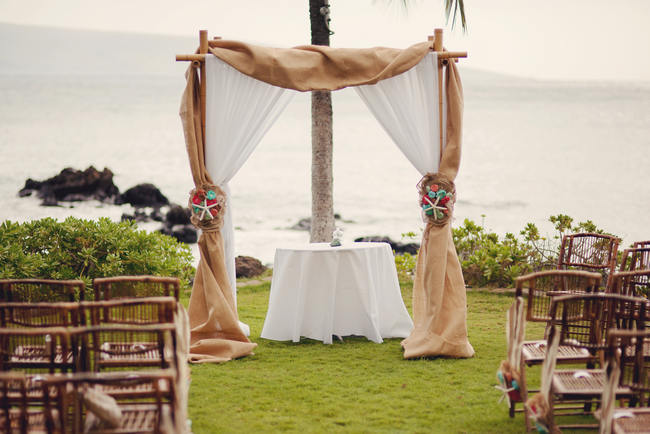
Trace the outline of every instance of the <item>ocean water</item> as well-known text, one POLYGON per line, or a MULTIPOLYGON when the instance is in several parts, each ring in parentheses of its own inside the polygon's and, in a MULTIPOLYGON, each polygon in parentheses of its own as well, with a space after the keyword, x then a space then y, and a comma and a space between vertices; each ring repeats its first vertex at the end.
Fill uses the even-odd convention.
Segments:
MULTIPOLYGON (((509 232, 517 233, 529 222, 536 223, 544 234, 554 232, 547 217, 561 212, 581 221, 590 219, 602 228, 623 238, 625 246, 633 241, 650 238, 650 153, 650 83, 573 83, 534 81, 460 68, 465 94, 463 157, 457 183, 456 225, 469 217, 501 235, 509 232)), ((22 221, 49 216, 62 219, 69 215, 91 218, 106 216, 116 220, 131 209, 92 202, 52 208, 40 207, 38 198, 18 198, 17 194, 28 177, 40 180, 56 175, 64 167, 83 169, 91 165, 110 168, 115 174, 114 182, 123 191, 139 183, 152 182, 173 202, 185 204, 192 185, 178 110, 184 83, 183 75, 53 74, 0 74, 0 220, 22 221)), ((334 93, 334 206, 347 242, 361 235, 387 235, 399 240, 402 233, 422 230, 416 188, 419 176, 377 123, 352 89, 334 93)), ((310 103, 308 94, 297 95, 232 182, 237 254, 251 255, 271 264, 276 246, 289 242, 308 241, 309 233, 288 229, 301 218, 310 216, 310 103)), ((144 224, 145 229, 154 230, 158 224, 144 224)))

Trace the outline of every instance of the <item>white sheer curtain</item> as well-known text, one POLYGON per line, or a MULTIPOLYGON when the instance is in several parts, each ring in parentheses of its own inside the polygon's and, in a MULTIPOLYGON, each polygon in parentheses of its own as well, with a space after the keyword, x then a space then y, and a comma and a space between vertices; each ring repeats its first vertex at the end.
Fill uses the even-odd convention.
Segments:
POLYGON ((206 56, 206 128, 205 163, 207 170, 213 181, 227 192, 227 204, 222 231, 224 242, 226 267, 233 292, 236 300, 236 288, 232 202, 228 183, 247 160, 262 138, 289 102, 295 91, 285 89, 273 86, 245 75, 214 56, 206 56))
MULTIPOLYGON (((438 102, 437 54, 431 51, 416 66, 401 74, 372 85, 356 86, 356 91, 387 133, 422 176, 429 172, 438 172, 440 160, 440 132, 438 102)), ((446 134, 444 130, 446 122, 446 108, 443 106, 443 141, 446 134)))

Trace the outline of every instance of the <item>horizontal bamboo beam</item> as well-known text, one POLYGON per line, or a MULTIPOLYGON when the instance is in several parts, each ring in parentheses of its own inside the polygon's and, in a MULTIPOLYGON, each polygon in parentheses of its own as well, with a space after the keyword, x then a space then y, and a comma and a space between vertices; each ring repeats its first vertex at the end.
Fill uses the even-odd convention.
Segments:
MULTIPOLYGON (((205 54, 180 54, 176 56, 176 61, 196 61, 203 62, 205 58, 205 54)), ((467 52, 455 52, 443 51, 438 53, 438 57, 441 59, 456 58, 467 58, 467 52)))

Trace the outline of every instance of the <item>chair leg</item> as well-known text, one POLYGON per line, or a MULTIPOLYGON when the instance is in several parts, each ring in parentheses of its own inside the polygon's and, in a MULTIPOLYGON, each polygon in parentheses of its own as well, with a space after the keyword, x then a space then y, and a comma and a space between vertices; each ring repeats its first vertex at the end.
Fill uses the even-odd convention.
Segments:
POLYGON ((529 415, 527 409, 525 408, 525 404, 528 399, 528 395, 526 375, 526 365, 522 358, 520 364, 520 385, 519 383, 521 398, 522 398, 522 402, 524 406, 524 412, 523 412, 525 421, 526 431, 527 433, 532 429, 529 415))
POLYGON ((514 418, 515 414, 515 406, 516 404, 514 400, 510 400, 509 416, 510 418, 514 418))

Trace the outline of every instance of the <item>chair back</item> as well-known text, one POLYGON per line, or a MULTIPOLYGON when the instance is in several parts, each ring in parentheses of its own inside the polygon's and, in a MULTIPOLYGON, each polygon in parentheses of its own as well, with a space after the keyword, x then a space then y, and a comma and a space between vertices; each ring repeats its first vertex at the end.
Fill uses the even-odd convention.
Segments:
POLYGON ((558 344, 563 345, 585 348, 593 352, 607 349, 607 336, 612 329, 643 329, 647 300, 615 294, 593 294, 570 295, 554 298, 551 304, 551 321, 554 327, 559 329, 559 337, 558 344))
POLYGON ((80 312, 79 303, 62 302, 54 303, 36 303, 14 302, 0 302, 0 327, 5 328, 55 327, 64 327, 77 326, 80 322, 80 312))
POLYGON ((615 270, 617 259, 617 253, 620 240, 619 238, 609 235, 590 233, 577 233, 563 236, 558 261, 557 269, 573 269, 598 272, 604 277, 602 286, 606 285, 609 277, 615 270))
POLYGON ((151 433, 174 432, 176 395, 175 397, 174 373, 167 370, 150 372, 133 372, 125 371, 106 373, 78 373, 67 376, 44 375, 42 382, 44 390, 50 390, 54 398, 45 404, 48 411, 52 405, 63 409, 56 413, 67 416, 61 423, 75 428, 65 432, 86 432, 84 428, 86 424, 92 426, 91 433, 107 433, 126 432, 151 433), (107 412, 106 404, 100 405, 95 401, 102 395, 114 396, 115 404, 120 410, 121 418, 117 427, 111 427, 101 421, 101 416, 91 413, 99 410, 103 413, 107 412), (136 398, 129 396, 126 400, 112 395, 113 391, 125 389, 138 390, 142 392, 136 398), (91 417, 96 424, 91 423, 91 417))
MULTIPOLYGON (((642 406, 650 406, 650 355, 648 351, 650 348, 650 330, 645 329, 643 330, 613 330, 609 333, 608 338, 607 359, 612 368, 619 370, 619 377, 618 384, 623 387, 629 387, 636 395, 636 402, 642 406)), ((611 376, 611 371, 607 373, 611 376)))
POLYGON ((85 296, 85 283, 80 280, 62 280, 40 279, 4 279, 0 281, 0 301, 17 302, 72 302, 83 300, 85 296))
POLYGON ((106 325, 147 325, 173 323, 177 302, 173 297, 147 297, 145 298, 123 299, 87 302, 81 303, 81 309, 83 317, 87 319, 89 325, 95 326, 106 325))
POLYGON ((598 290, 601 280, 601 275, 597 273, 574 270, 547 270, 522 276, 516 279, 516 297, 526 296, 526 321, 547 323, 551 318, 549 314, 552 297, 567 294, 593 293, 598 290))
POLYGON ((629 296, 646 298, 650 297, 650 269, 645 269, 643 270, 639 270, 620 272, 614 273, 610 281, 610 288, 609 292, 629 296))
POLYGON ((173 277, 149 276, 116 276, 118 277, 99 278, 93 279, 94 300, 107 300, 125 298, 151 297, 166 296, 164 297, 172 296, 177 300, 179 299, 180 283, 180 279, 173 277))
POLYGON ((634 242, 632 247, 635 248, 637 248, 650 247, 650 240, 646 240, 644 241, 640 241, 634 242))

